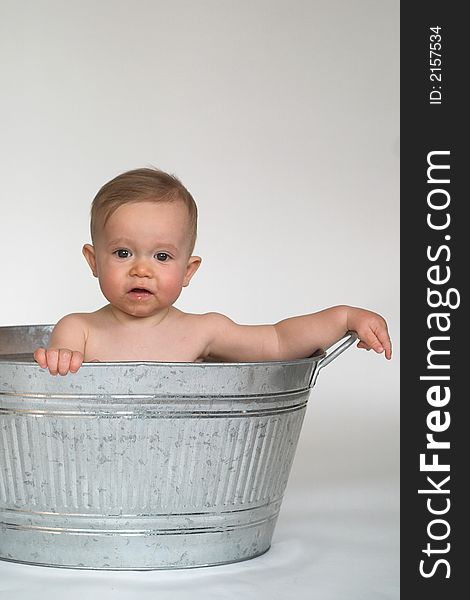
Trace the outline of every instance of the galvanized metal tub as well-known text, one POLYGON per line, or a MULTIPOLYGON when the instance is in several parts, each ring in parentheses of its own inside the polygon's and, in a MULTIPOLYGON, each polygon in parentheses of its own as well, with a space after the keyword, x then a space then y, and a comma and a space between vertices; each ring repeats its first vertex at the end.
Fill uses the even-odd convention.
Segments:
POLYGON ((291 467, 309 395, 319 370, 355 341, 354 334, 333 352, 293 361, 248 363, 179 363, 143 362, 84 363, 78 373, 53 377, 33 361, 32 353, 37 346, 46 346, 53 326, 47 325, 0 327, 0 559, 49 566, 89 569, 140 570, 196 567, 228 563, 252 558, 268 551, 291 467))

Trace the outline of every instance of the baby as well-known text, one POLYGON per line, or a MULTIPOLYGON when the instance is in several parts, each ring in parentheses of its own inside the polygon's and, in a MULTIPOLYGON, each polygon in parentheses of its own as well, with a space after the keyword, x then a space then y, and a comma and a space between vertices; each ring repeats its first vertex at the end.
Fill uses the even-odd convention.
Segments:
POLYGON ((318 349, 326 349, 343 337, 349 329, 357 332, 359 339, 358 347, 384 354, 391 359, 391 344, 386 323, 380 315, 363 309, 346 306, 337 306, 311 314, 284 319, 273 325, 240 325, 220 313, 190 314, 173 307, 183 288, 188 285, 201 264, 201 257, 192 255, 196 240, 197 208, 192 196, 177 178, 157 169, 143 168, 123 173, 107 183, 97 193, 91 207, 91 237, 93 245, 84 244, 83 253, 109 304, 92 313, 73 313, 62 318, 54 327, 48 348, 38 348, 34 353, 35 360, 52 375, 76 373, 84 361, 151 361, 184 362, 219 361, 240 362, 291 360, 310 356, 318 349))

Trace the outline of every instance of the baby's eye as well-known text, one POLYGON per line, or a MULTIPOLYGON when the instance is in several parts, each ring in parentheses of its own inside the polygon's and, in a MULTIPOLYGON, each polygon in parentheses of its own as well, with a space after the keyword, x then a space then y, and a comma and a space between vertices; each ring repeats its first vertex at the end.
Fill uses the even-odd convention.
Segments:
POLYGON ((114 254, 119 258, 127 258, 131 256, 131 252, 129 250, 123 249, 118 249, 112 254, 114 254))
POLYGON ((160 252, 155 255, 157 259, 158 260, 163 262, 167 261, 170 257, 166 252, 160 252))

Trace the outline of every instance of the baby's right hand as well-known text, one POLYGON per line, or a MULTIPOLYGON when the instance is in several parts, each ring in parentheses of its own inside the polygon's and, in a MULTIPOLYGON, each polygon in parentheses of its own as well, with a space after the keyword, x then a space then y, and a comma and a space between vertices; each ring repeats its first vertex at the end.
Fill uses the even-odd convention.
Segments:
POLYGON ((53 348, 47 349, 40 347, 34 353, 34 359, 37 361, 41 368, 48 368, 51 375, 66 375, 69 371, 72 373, 76 373, 79 369, 84 359, 83 353, 64 348, 56 349, 53 348))

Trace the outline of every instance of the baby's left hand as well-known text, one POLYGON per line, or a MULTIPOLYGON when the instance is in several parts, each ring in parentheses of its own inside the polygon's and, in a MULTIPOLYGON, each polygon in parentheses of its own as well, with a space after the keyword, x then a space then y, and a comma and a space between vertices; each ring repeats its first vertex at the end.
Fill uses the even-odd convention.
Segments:
POLYGON ((358 335, 360 340, 356 347, 368 350, 372 349, 378 353, 385 352, 386 359, 390 360, 392 353, 391 342, 386 322, 379 314, 363 309, 348 307, 347 320, 347 324, 348 330, 354 330, 358 335))

